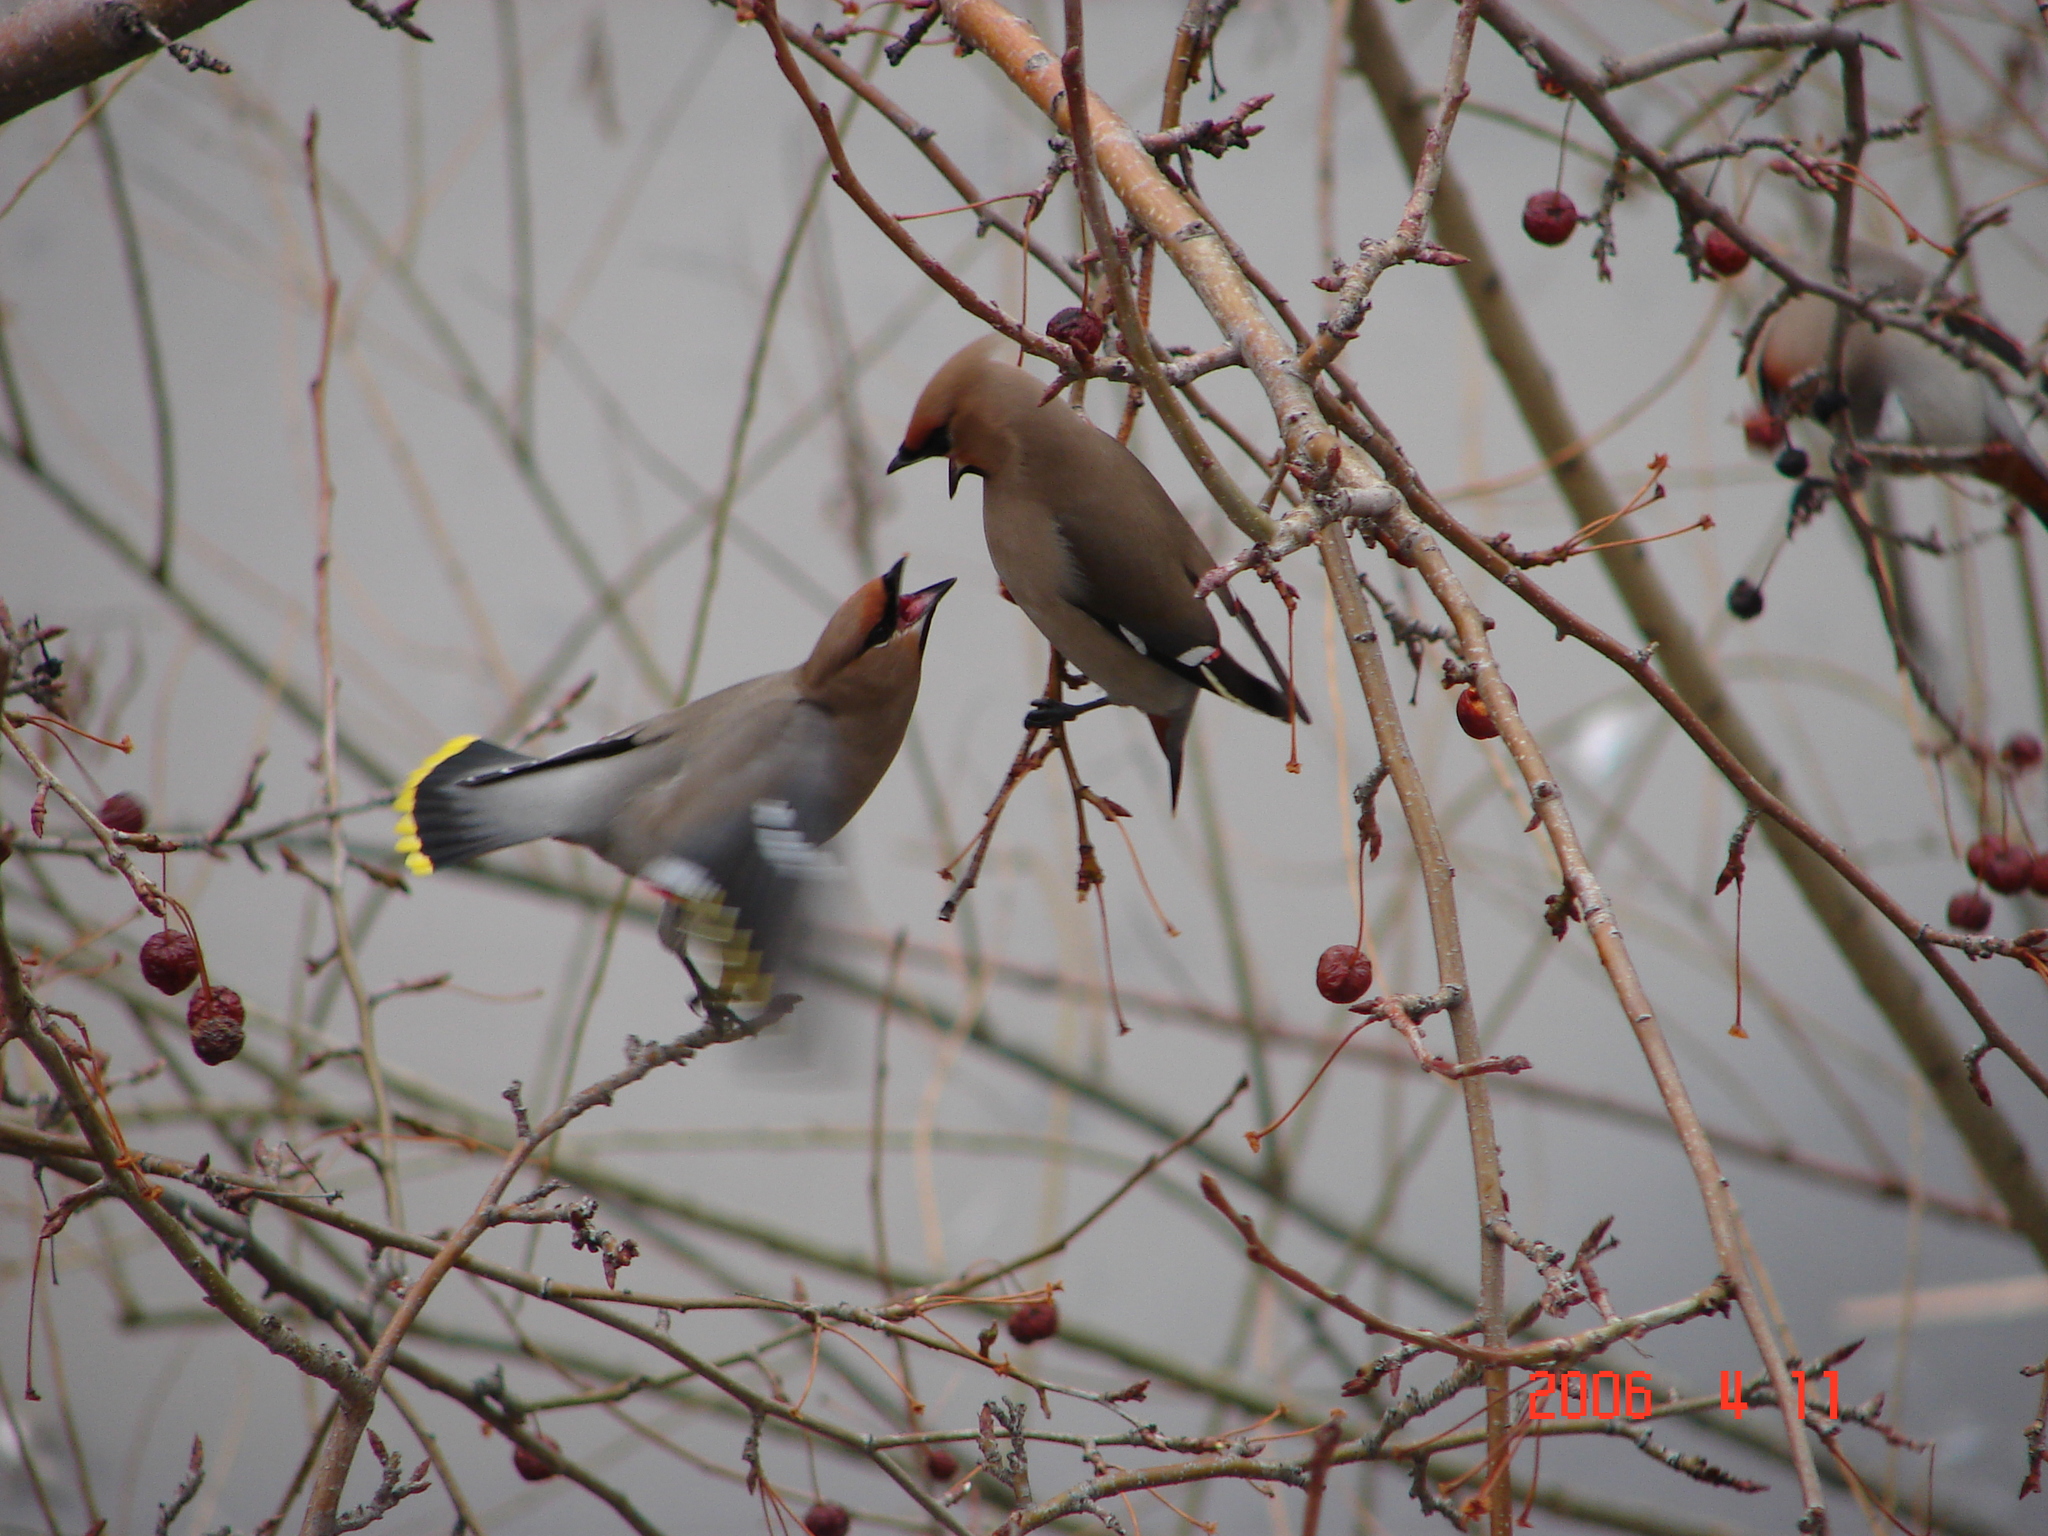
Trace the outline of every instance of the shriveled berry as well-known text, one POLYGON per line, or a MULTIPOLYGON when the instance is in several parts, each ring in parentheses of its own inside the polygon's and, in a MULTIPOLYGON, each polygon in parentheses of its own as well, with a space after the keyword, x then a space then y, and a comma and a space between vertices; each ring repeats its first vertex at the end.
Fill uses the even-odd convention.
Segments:
POLYGON ((851 1515, 844 1506, 834 1502, 822 1501, 811 1505, 802 1516, 802 1523, 811 1536, 845 1536, 851 1527, 851 1515))
POLYGON ((1010 1315, 1007 1326, 1012 1338, 1019 1344, 1032 1344, 1056 1335, 1059 1328, 1059 1317, 1056 1305, 1049 1301, 1029 1303, 1020 1307, 1010 1315))
POLYGON ((1106 330, 1103 320, 1092 311, 1079 307, 1068 307, 1055 314, 1047 324, 1047 335, 1068 345, 1084 355, 1092 356, 1102 343, 1106 330))
POLYGON ((2048 898, 2048 851, 2036 854, 2030 879, 2030 888, 2034 894, 2048 898))
POLYGON ((1496 738, 1500 731, 1476 687, 1468 685, 1458 696, 1455 713, 1459 726, 1473 740, 1487 740, 1496 738))
POLYGON ((229 988, 214 986, 201 986, 195 990, 188 1004, 187 1019, 192 1047, 196 1056, 207 1065, 221 1064, 237 1056, 243 1047, 245 1012, 240 996, 229 988))
POLYGON ((1536 74, 1536 82, 1540 90, 1546 95, 1554 98, 1563 99, 1570 95, 1569 89, 1546 69, 1537 69, 1536 74))
POLYGON ((1522 227, 1530 239, 1548 246, 1561 245, 1571 238, 1579 222, 1579 214, 1571 198, 1560 189, 1552 188, 1532 194, 1525 203, 1522 215, 1522 227))
POLYGON ((107 798, 100 807, 98 813, 99 820, 111 830, 133 834, 143 833, 148 823, 148 812, 142 801, 125 793, 117 793, 107 798))
POLYGON ((2017 733, 2008 739, 2001 749, 2000 755, 2013 770, 2023 772, 2038 766, 2043 760, 2044 753, 2043 744, 2037 736, 2027 733, 2017 733))
POLYGON ((2031 849, 2008 841, 2001 850, 1987 861, 1982 877, 1984 883, 2000 894, 2009 895, 2016 894, 2028 887, 2033 877, 2035 855, 2031 849))
POLYGON ((1781 448, 1785 443, 1787 432, 1785 421, 1766 409, 1760 408, 1744 418, 1743 427, 1746 442, 1753 448, 1767 452, 1781 448))
POLYGON ((946 1446, 926 1446, 924 1453, 924 1468, 927 1479, 935 1485, 950 1484, 960 1474, 960 1461, 946 1446))
POLYGON ((1758 584, 1745 577, 1736 579, 1727 593, 1726 604, 1731 614, 1739 620, 1747 621, 1758 617, 1764 610, 1765 602, 1763 588, 1758 584))
POLYGON ((1737 276, 1751 261, 1750 253, 1718 227, 1709 230, 1702 243, 1702 254, 1706 264, 1723 278, 1737 276))
POLYGON ((1774 462, 1774 466, 1777 472, 1786 478, 1799 479, 1806 475, 1809 465, 1809 458, 1805 451, 1795 446, 1787 446, 1778 456, 1774 462))
POLYGON ((1991 860, 2006 848, 2006 839, 1992 834, 1984 834, 1971 844, 1965 853, 1966 866, 1974 876, 1980 879, 1984 877, 1991 860))
POLYGON ((1963 890, 1956 893, 1950 898, 1947 908, 1947 919, 1950 927, 1965 933, 1980 933, 1988 928, 1992 920, 1993 910, 1989 899, 1977 890, 1963 890))
POLYGON ((200 962, 198 947, 188 934, 180 930, 166 929, 150 935, 139 948, 138 965, 142 977, 150 985, 166 995, 174 996, 184 991, 199 976, 200 962))
MULTIPOLYGON (((512 1461, 514 1469, 522 1479, 534 1482, 549 1480, 560 1474, 548 1460, 525 1445, 521 1444, 514 1447, 512 1461)), ((551 1437, 537 1433, 532 1437, 551 1452, 559 1452, 559 1446, 551 1437)))
POLYGON ((1826 423, 1848 406, 1848 395, 1842 389, 1830 388, 1822 391, 1812 401, 1811 412, 1815 419, 1826 423))
POLYGON ((1316 985, 1322 996, 1332 1004, 1349 1004, 1363 996, 1370 986, 1373 975, 1373 967, 1368 957, 1357 946, 1346 944, 1329 946, 1319 958, 1316 968, 1316 985))

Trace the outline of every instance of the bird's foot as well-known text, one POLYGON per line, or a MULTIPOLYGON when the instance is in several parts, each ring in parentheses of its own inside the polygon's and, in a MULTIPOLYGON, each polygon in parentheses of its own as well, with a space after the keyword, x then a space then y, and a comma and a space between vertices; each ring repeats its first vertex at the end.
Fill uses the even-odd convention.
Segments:
POLYGON ((1112 701, 1105 696, 1085 703, 1075 704, 1060 700, 1045 698, 1036 699, 1024 718, 1023 725, 1028 730, 1047 730, 1067 723, 1081 715, 1108 704, 1112 701))

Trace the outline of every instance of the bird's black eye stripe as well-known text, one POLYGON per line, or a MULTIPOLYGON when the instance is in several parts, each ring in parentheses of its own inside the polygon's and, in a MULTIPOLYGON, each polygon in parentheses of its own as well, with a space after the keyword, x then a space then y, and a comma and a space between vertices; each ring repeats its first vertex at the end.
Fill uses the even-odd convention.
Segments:
POLYGON ((945 422, 929 432, 919 446, 920 456, 929 457, 951 454, 950 425, 945 422))

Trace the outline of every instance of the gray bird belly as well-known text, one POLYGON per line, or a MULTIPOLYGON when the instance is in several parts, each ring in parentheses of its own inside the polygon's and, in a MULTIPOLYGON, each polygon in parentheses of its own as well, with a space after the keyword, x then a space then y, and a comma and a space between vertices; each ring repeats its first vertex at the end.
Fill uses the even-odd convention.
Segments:
POLYGON ((1069 548, 1048 516, 1008 514, 984 505, 984 527, 991 560, 1010 595, 1054 648, 1114 701, 1155 715, 1173 715, 1188 707, 1196 691, 1192 684, 1150 661, 1113 636, 1095 619, 1075 605, 1069 596, 1083 586, 1069 548))

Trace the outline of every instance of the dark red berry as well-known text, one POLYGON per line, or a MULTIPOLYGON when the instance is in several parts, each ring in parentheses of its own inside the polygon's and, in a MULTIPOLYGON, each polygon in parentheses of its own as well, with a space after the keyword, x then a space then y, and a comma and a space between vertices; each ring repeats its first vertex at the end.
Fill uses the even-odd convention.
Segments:
POLYGON ((1947 908, 1947 919, 1950 927, 1965 933, 1980 933, 1988 928, 1992 920, 1993 910, 1989 899, 1977 890, 1964 890, 1956 893, 1950 898, 1947 908))
POLYGON ((1984 878, 1992 858, 2002 852, 2006 845, 2006 839, 1986 833, 1978 839, 1965 851, 1965 865, 1973 875, 1980 879, 1984 878))
MULTIPOLYGON (((522 1444, 513 1447, 512 1465, 521 1478, 534 1482, 549 1480, 559 1475, 555 1467, 539 1453, 522 1444)), ((532 1437, 550 1452, 559 1453, 559 1446, 551 1437, 536 1433, 532 1437)))
POLYGON ((244 1043, 245 1010, 239 995, 229 988, 214 986, 201 986, 194 991, 188 1004, 187 1021, 192 1047, 196 1056, 207 1065, 222 1064, 238 1055, 244 1043))
POLYGON ((2037 766, 2042 762, 2044 754, 2043 744, 2038 737, 2027 733, 2017 733, 2008 739, 2002 748, 2000 754, 2008 765, 2015 771, 2024 772, 2037 766))
POLYGON ((1570 90, 1546 69, 1537 69, 1536 74, 1536 82, 1539 88, 1545 95, 1561 99, 1570 96, 1570 90))
POLYGON ((148 814, 145 805, 135 797, 122 792, 107 798, 99 809, 98 819, 111 830, 133 834, 143 833, 148 823, 148 814))
POLYGON ((1468 685, 1459 695, 1456 705, 1456 715, 1459 726, 1473 740, 1487 740, 1496 738, 1500 731, 1477 688, 1468 685))
POLYGON ((834 1502, 822 1501, 812 1505, 803 1515, 802 1522, 810 1536, 845 1536, 851 1527, 851 1516, 844 1506, 834 1502))
POLYGON ((198 948, 191 937, 183 931, 166 929, 150 935, 141 946, 138 959, 140 973, 147 983, 164 994, 174 996, 184 991, 199 976, 200 960, 198 948))
POLYGON ((1530 239, 1548 246, 1561 245, 1571 238, 1579 222, 1579 214, 1571 198, 1560 189, 1548 189, 1532 194, 1525 203, 1522 215, 1522 227, 1530 239))
POLYGON ((1056 1305, 1050 1301, 1028 1303, 1014 1311, 1008 1320, 1008 1329, 1013 1339, 1020 1344, 1032 1344, 1056 1335, 1059 1328, 1059 1317, 1056 1305))
POLYGON ((1736 579, 1727 594, 1726 603, 1731 614, 1739 620, 1746 621, 1756 618, 1763 612, 1765 604, 1763 588, 1758 584, 1745 577, 1736 579))
POLYGON ((950 1484, 960 1473, 959 1459, 947 1448, 935 1445, 926 1447, 924 1454, 924 1466, 927 1479, 935 1485, 950 1484))
POLYGON ((2036 854, 2030 879, 2030 888, 2034 894, 2048 898, 2048 851, 2036 854))
POLYGON ((1056 313, 1047 324, 1047 335, 1068 345, 1081 354, 1092 356, 1102 343, 1106 330, 1103 320, 1091 311, 1078 307, 1069 307, 1056 313))
POLYGON ((1798 479, 1804 477, 1809 467, 1809 458, 1805 451, 1795 446, 1786 446, 1774 462, 1774 467, 1779 474, 1787 478, 1798 479))
POLYGON ((2017 894, 2028 887, 2032 879, 2036 859, 2032 850, 2016 843, 2007 842, 1986 864, 1981 878, 1991 889, 2003 895, 2017 894))
POLYGON ((1363 996, 1370 986, 1373 975, 1373 967, 1368 957, 1355 945, 1340 944, 1331 946, 1322 953, 1316 965, 1316 985, 1322 996, 1333 1004, 1349 1004, 1363 996))
POLYGON ((1749 252, 1719 228, 1712 228, 1702 242, 1702 252, 1705 262, 1714 272, 1724 277, 1734 277, 1746 268, 1751 259, 1749 252))
POLYGON ((1760 408, 1744 418, 1743 427, 1746 442, 1753 448, 1766 452, 1780 449, 1786 441, 1786 425, 1783 419, 1764 409, 1760 408))

